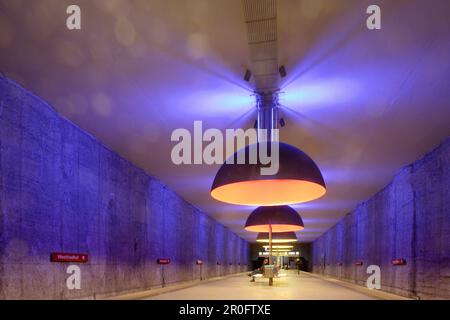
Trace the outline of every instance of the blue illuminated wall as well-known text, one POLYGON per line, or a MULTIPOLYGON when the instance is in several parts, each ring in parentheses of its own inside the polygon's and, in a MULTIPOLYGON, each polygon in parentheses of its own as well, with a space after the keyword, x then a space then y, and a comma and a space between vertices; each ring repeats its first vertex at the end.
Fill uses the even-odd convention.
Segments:
POLYGON ((442 144, 414 163, 400 170, 390 184, 358 207, 313 243, 313 272, 323 274, 365 286, 368 275, 366 271, 368 265, 378 265, 381 269, 381 290, 419 299, 450 298, 450 138, 447 138, 442 144), (406 265, 394 266, 391 259, 406 259, 406 265), (356 261, 362 261, 362 266, 355 266, 356 261))
POLYGON ((166 257, 171 259, 171 264, 164 267, 165 284, 195 280, 200 278, 200 267, 195 264, 197 258, 205 261, 202 267, 203 279, 244 271, 248 269, 249 249, 248 243, 184 200, 161 183, 101 144, 97 140, 57 114, 50 106, 4 77, 0 77, 0 299, 48 298, 57 299, 87 297, 91 298, 158 287, 162 285, 162 268, 155 263, 157 258, 166 257), (66 288, 67 264, 50 262, 50 252, 88 253, 90 258, 88 264, 80 264, 82 276, 81 289, 71 291, 66 288))

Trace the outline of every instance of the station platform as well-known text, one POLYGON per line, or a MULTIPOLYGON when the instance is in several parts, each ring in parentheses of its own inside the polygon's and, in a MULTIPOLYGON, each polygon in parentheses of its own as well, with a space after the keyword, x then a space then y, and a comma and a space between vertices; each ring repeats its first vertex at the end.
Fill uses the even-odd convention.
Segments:
POLYGON ((136 294, 136 293, 115 298, 124 299, 161 300, 324 300, 402 300, 406 298, 376 290, 370 290, 366 288, 337 280, 326 278, 316 275, 304 272, 298 273, 294 270, 288 270, 285 277, 278 278, 274 279, 273 287, 268 285, 268 279, 261 278, 257 278, 255 282, 250 282, 250 277, 245 274, 230 276, 220 279, 201 282, 191 286, 186 286, 170 288, 164 288, 163 293, 158 293, 158 290, 152 290, 145 294, 136 294))

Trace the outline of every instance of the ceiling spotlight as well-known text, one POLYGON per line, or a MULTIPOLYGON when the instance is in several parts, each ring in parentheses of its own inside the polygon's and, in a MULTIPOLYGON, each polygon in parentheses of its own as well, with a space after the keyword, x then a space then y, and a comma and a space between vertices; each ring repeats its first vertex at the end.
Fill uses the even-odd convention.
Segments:
POLYGON ((287 72, 284 65, 283 65, 279 67, 279 72, 280 76, 284 78, 287 74, 287 72))
POLYGON ((244 80, 248 82, 250 81, 252 75, 251 71, 247 69, 244 76, 244 80))
POLYGON ((294 209, 288 206, 262 206, 254 210, 247 219, 245 226, 245 230, 255 232, 289 232, 304 229, 304 225, 301 217, 294 209))

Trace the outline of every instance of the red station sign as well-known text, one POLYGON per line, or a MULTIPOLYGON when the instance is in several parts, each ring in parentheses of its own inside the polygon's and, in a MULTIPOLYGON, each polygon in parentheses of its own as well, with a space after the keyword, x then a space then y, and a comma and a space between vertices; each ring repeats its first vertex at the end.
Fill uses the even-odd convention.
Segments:
POLYGON ((398 259, 394 259, 390 262, 394 265, 406 265, 406 260, 402 258, 396 258, 398 259))
POLYGON ((363 265, 363 261, 356 261, 355 264, 357 266, 362 266, 363 265))
POLYGON ((73 253, 69 253, 57 252, 55 253, 51 253, 50 257, 50 261, 53 262, 61 262, 80 263, 84 263, 88 262, 88 254, 73 253))
POLYGON ((157 262, 157 264, 163 265, 170 264, 170 259, 168 258, 158 258, 156 262, 157 262))

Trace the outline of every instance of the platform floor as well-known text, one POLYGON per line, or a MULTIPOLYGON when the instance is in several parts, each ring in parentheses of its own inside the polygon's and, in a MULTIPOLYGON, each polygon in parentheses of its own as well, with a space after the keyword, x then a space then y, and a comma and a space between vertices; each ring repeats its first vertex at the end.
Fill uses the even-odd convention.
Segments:
POLYGON ((368 289, 362 288, 357 290, 350 288, 346 285, 339 284, 339 282, 327 280, 317 276, 304 273, 299 274, 295 271, 288 271, 287 277, 274 279, 274 284, 272 287, 268 286, 268 279, 261 278, 256 280, 256 282, 249 282, 250 278, 246 275, 239 275, 215 281, 211 281, 190 287, 148 297, 143 299, 158 300, 192 300, 201 299, 212 300, 227 299, 238 300, 281 299, 285 300, 296 299, 302 299, 314 300, 329 299, 334 300, 338 299, 351 300, 371 300, 381 298, 368 292, 368 289))

